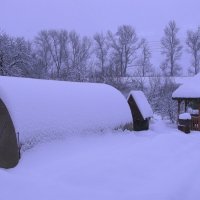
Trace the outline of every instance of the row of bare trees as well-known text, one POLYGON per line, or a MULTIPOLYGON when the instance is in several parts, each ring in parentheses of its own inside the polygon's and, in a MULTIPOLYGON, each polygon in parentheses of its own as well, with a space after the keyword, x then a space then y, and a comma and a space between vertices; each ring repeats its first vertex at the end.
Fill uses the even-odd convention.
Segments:
MULTIPOLYGON (((164 35, 162 39, 161 40, 161 53, 166 57, 161 65, 161 68, 164 74, 171 76, 175 76, 180 75, 182 69, 179 63, 178 62, 180 59, 182 54, 183 46, 182 46, 177 34, 178 34, 179 29, 177 26, 175 21, 170 21, 168 25, 165 27, 164 31, 164 35)), ((197 30, 189 30, 187 33, 186 41, 187 51, 191 56, 191 66, 189 66, 189 72, 193 74, 197 74, 200 70, 200 29, 198 26, 197 30)))
POLYGON ((0 74, 5 75, 24 76, 42 78, 83 81, 91 79, 98 81, 105 81, 110 78, 117 77, 126 77, 128 68, 136 69, 140 72, 142 76, 146 76, 148 72, 150 72, 151 65, 150 61, 151 55, 150 49, 148 43, 145 39, 139 39, 133 27, 131 26, 124 25, 119 27, 115 34, 109 30, 106 34, 102 33, 96 33, 93 38, 85 37, 80 36, 77 32, 73 31, 59 30, 44 30, 38 33, 38 34, 33 41, 26 41, 23 37, 21 38, 12 37, 4 33, 0 33, 0 74))
POLYGON ((113 74, 118 77, 123 77, 127 76, 127 72, 128 68, 135 68, 141 76, 146 76, 150 72, 152 72, 152 66, 150 60, 151 56, 151 52, 148 43, 145 39, 139 39, 133 27, 129 26, 120 26, 115 34, 109 31, 106 35, 97 33, 94 37, 95 44, 96 66, 98 66, 100 70, 100 76, 105 77, 109 75, 113 74))
POLYGON ((64 30, 59 31, 53 30, 47 31, 41 31, 35 39, 35 51, 37 55, 37 58, 40 62, 41 67, 43 76, 47 76, 46 78, 50 77, 53 79, 74 80, 79 81, 83 81, 86 76, 88 63, 91 53, 91 42, 89 38, 85 37, 81 38, 77 33, 73 31, 69 33, 64 30))
MULTIPOLYGON (((152 54, 151 49, 147 40, 143 38, 139 38, 134 28, 128 25, 123 25, 118 28, 116 32, 96 33, 92 38, 80 36, 77 32, 73 31, 59 30, 42 30, 32 41, 28 41, 21 37, 12 37, 2 32, 0 34, 0 74, 5 75, 22 76, 40 78, 82 81, 94 81, 105 82, 109 80, 127 76, 130 69, 138 76, 148 76, 153 74, 155 70, 151 63, 151 58, 152 54)), ((180 59, 184 49, 178 36, 179 29, 174 21, 170 21, 164 30, 164 35, 161 40, 161 52, 163 60, 160 66, 164 75, 169 76, 175 76, 180 75, 181 71, 180 59)), ((200 27, 196 30, 191 30, 187 32, 186 44, 188 53, 191 55, 191 60, 190 73, 197 74, 200 70, 200 27)))

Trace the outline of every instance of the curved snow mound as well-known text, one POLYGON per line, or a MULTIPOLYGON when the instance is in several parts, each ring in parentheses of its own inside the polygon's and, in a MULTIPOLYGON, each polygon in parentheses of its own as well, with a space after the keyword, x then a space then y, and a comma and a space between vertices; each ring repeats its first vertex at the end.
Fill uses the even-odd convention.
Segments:
POLYGON ((0 77, 0 97, 6 105, 14 124, 16 132, 19 132, 20 136, 20 141, 24 142, 27 140, 34 139, 39 140, 46 137, 56 137, 63 134, 77 134, 82 133, 85 131, 94 132, 101 131, 105 129, 112 129, 120 127, 132 122, 131 113, 127 101, 119 91, 112 87, 105 84, 81 83, 69 82, 61 81, 41 80, 25 78, 4 77, 0 77))

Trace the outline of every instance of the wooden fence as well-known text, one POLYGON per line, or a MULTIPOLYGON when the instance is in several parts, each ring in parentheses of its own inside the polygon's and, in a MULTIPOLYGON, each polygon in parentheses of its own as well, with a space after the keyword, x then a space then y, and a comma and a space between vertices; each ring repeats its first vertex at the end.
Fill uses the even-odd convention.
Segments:
POLYGON ((191 124, 191 130, 200 131, 200 116, 195 117, 193 116, 192 115, 191 124))

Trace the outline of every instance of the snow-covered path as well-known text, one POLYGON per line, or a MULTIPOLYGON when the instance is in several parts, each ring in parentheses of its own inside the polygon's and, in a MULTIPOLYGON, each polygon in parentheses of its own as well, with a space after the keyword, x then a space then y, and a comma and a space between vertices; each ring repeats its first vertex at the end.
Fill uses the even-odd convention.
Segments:
POLYGON ((1 199, 9 200, 13 199, 18 200, 108 200, 181 200, 200 200, 200 133, 194 132, 190 134, 186 135, 167 125, 162 121, 158 120, 154 120, 150 131, 135 133, 123 132, 107 133, 102 135, 81 137, 74 137, 61 141, 56 141, 39 145, 25 152, 22 157, 19 164, 16 168, 9 170, 0 169, 0 193, 1 199))

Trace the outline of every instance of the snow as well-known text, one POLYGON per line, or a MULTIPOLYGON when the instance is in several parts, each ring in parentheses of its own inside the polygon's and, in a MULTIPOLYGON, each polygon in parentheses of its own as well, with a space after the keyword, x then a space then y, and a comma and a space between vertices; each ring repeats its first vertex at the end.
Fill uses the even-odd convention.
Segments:
POLYGON ((187 108, 187 112, 193 115, 199 115, 199 110, 197 109, 193 109, 189 107, 187 108))
POLYGON ((190 113, 183 113, 179 115, 179 119, 186 120, 191 120, 191 116, 190 113))
POLYGON ((131 112, 128 104, 125 98, 119 91, 112 87, 104 84, 80 83, 76 83, 60 81, 40 80, 34 79, 7 77, 0 77, 0 97, 6 105, 14 124, 16 132, 19 132, 20 136, 20 142, 25 143, 28 141, 36 142, 52 138, 63 137, 63 135, 80 134, 85 132, 100 131, 106 129, 111 129, 118 128, 128 123, 132 122, 131 112))
POLYGON ((149 118, 153 116, 153 112, 151 107, 147 100, 147 99, 142 91, 131 91, 128 96, 128 100, 130 97, 131 96, 132 96, 136 103, 144 119, 149 118))
POLYGON ((166 78, 167 78, 171 79, 174 83, 179 84, 184 84, 190 82, 193 78, 193 76, 176 76, 178 77, 174 76, 173 77, 157 76, 144 76, 146 77, 138 76, 133 76, 129 75, 131 76, 121 78, 121 81, 125 83, 127 82, 129 83, 133 83, 135 81, 141 83, 142 83, 147 87, 151 86, 150 85, 150 81, 155 80, 153 79, 157 79, 159 78, 161 82, 161 83, 165 82, 166 78))
POLYGON ((193 77, 194 76, 185 76, 181 77, 173 77, 175 78, 171 77, 172 78, 173 78, 175 83, 178 84, 185 84, 192 81, 193 77))
POLYGON ((200 82, 200 73, 196 75, 195 75, 191 80, 184 83, 176 90, 173 92, 172 97, 175 98, 200 98, 200 90, 198 86, 199 86, 200 82))
POLYGON ((8 170, 0 169, 0 174, 1 184, 0 189, 1 199, 12 200, 45 200, 43 199, 53 200, 57 199, 62 200, 70 199, 71 200, 109 200, 113 199, 118 200, 175 200, 179 199, 184 200, 200 200, 200 194, 199 188, 200 182, 200 175, 199 170, 200 162, 199 158, 200 152, 200 135, 197 131, 190 134, 185 134, 177 130, 178 129, 167 122, 154 118, 151 125, 151 130, 138 133, 132 132, 110 131, 106 131, 98 135, 76 136, 71 137, 65 140, 55 141, 38 145, 22 154, 22 158, 18 166, 13 169, 8 170))

